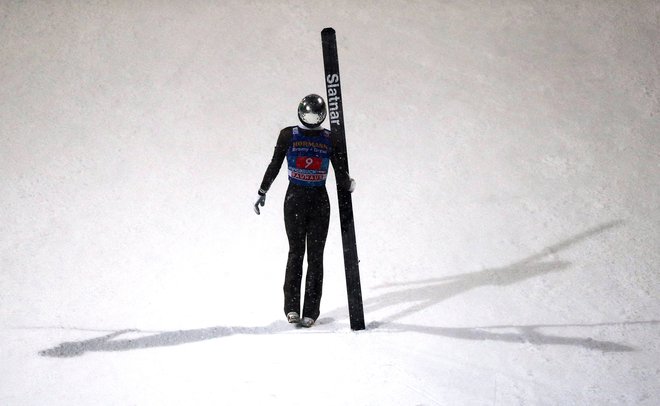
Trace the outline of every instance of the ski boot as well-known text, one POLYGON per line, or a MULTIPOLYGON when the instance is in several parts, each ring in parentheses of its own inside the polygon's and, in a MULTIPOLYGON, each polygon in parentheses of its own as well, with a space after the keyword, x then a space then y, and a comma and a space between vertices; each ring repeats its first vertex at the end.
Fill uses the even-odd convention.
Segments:
POLYGON ((288 313, 287 314, 287 319, 289 323, 299 323, 300 321, 300 317, 298 313, 296 312, 290 312, 288 313))
POLYGON ((307 317, 303 317, 301 321, 301 326, 307 328, 311 327, 315 322, 315 320, 311 318, 307 317))

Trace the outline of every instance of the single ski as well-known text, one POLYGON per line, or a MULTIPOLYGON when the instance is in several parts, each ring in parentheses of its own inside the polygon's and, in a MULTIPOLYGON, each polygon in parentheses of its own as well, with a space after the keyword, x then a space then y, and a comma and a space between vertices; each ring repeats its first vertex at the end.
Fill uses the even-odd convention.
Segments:
MULTIPOLYGON (((365 326, 359 270, 359 261, 357 251, 351 193, 338 186, 338 197, 343 250, 348 298, 350 324, 351 330, 364 330, 365 326)), ((344 152, 347 154, 343 112, 336 38, 336 34, 334 28, 326 28, 321 31, 329 121, 332 132, 336 134, 344 152)), ((348 158, 346 154, 346 170, 348 173, 348 158)))

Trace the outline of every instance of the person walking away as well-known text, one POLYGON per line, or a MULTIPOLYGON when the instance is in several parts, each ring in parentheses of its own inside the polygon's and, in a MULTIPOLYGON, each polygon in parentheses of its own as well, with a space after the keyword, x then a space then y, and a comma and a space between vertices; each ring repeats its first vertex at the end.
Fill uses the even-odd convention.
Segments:
POLYGON ((280 132, 271 161, 267 168, 258 192, 258 198, 254 206, 255 214, 260 214, 259 206, 265 206, 266 194, 279 172, 283 161, 287 160, 289 185, 284 200, 284 219, 289 248, 284 281, 284 312, 289 323, 298 323, 304 327, 311 327, 319 317, 323 280, 323 254, 329 226, 330 206, 327 191, 325 185, 330 162, 332 164, 339 189, 354 192, 355 183, 346 170, 346 149, 332 132, 321 127, 327 113, 325 102, 320 95, 310 94, 302 99, 298 106, 298 117, 302 125, 292 126, 284 128, 280 132), (307 254, 308 265, 305 281, 305 291, 301 319, 300 314, 301 288, 305 250, 307 254))

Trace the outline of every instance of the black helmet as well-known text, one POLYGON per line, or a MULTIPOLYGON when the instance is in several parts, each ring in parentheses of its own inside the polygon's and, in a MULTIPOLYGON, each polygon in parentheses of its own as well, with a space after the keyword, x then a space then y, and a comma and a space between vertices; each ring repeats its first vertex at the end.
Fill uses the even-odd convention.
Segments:
POLYGON ((311 94, 304 97, 299 104, 298 109, 298 116, 302 124, 310 128, 318 127, 325 119, 326 115, 326 106, 323 98, 316 94, 311 94))

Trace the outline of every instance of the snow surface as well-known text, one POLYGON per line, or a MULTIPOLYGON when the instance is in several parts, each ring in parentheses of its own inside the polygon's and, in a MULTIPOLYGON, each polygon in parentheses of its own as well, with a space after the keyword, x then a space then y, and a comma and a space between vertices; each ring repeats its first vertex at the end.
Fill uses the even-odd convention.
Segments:
POLYGON ((660 4, 656 1, 529 1, 240 2, 236 1, 1 1, 0 6, 0 405, 584 405, 660 405, 660 124, 660 4), (259 217, 251 209, 280 127, 294 124, 297 101, 308 92, 324 93, 320 30, 329 25, 337 29, 351 172, 358 182, 353 202, 368 330, 349 330, 335 190, 330 188, 333 214, 325 260, 326 274, 321 320, 311 329, 296 329, 283 320, 281 287, 287 250, 282 214, 286 171, 280 171, 259 217))

